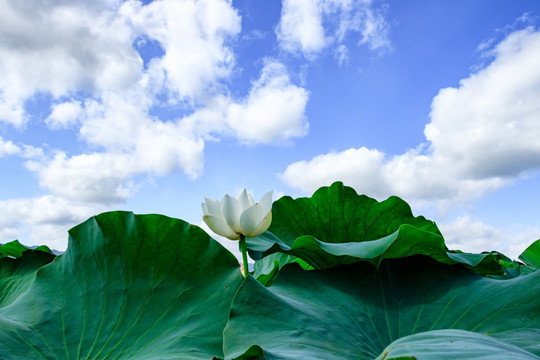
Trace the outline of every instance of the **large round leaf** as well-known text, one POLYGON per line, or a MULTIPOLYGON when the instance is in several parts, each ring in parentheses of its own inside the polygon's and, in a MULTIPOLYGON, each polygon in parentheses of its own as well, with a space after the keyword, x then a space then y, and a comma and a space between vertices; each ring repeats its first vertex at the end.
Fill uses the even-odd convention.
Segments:
POLYGON ((68 250, 49 264, 39 269, 31 286, 7 306, 0 308, 0 358, 5 360, 26 359, 209 359, 222 356, 222 331, 227 321, 233 296, 243 278, 240 273, 236 259, 202 230, 183 221, 158 215, 135 215, 125 212, 113 212, 99 215, 70 230, 68 250))
POLYGON ((379 239, 389 235, 398 230, 401 225, 408 224, 424 231, 441 235, 435 223, 420 216, 414 218, 410 206, 400 198, 393 196, 384 201, 380 202, 365 195, 358 195, 353 188, 345 186, 339 181, 328 187, 322 187, 315 192, 311 198, 301 198, 293 199, 288 196, 282 197, 272 204, 273 219, 269 231, 288 244, 292 244, 298 237, 308 234, 325 243, 343 243, 369 241, 379 239))
POLYGON ((276 272, 275 259, 270 260, 262 258, 273 253, 280 252, 300 258, 316 269, 326 269, 337 265, 353 263, 360 260, 369 262, 377 266, 386 258, 398 258, 415 255, 426 255, 446 264, 463 263, 483 275, 503 274, 505 269, 500 262, 502 255, 495 252, 479 254, 468 254, 447 250, 444 240, 435 223, 420 216, 415 218, 408 204, 400 198, 393 196, 381 202, 363 195, 358 195, 355 190, 337 182, 328 187, 323 187, 317 190, 311 198, 301 198, 295 199, 285 196, 273 203, 273 220, 269 230, 257 237, 247 239, 247 245, 252 258, 265 263, 258 268, 269 269, 263 276, 270 277, 276 272))
POLYGON ((31 251, 38 251, 45 252, 50 254, 54 253, 56 255, 60 253, 56 251, 52 252, 48 247, 44 245, 33 247, 27 247, 23 245, 17 240, 12 241, 4 244, 0 244, 0 257, 6 257, 17 258, 21 256, 24 252, 31 251))
MULTIPOLYGON (((322 359, 326 360, 373 359, 382 354, 385 348, 395 341, 408 335, 445 329, 460 329, 486 335, 535 355, 540 355, 540 271, 506 280, 483 277, 460 265, 445 265, 424 256, 414 256, 409 258, 385 260, 378 269, 368 263, 362 262, 320 271, 305 271, 295 264, 285 266, 272 286, 267 288, 250 277, 240 288, 233 303, 230 320, 224 332, 225 355, 227 359, 240 359, 258 355, 267 359, 322 359)), ((438 358, 435 352, 431 358, 438 358)))

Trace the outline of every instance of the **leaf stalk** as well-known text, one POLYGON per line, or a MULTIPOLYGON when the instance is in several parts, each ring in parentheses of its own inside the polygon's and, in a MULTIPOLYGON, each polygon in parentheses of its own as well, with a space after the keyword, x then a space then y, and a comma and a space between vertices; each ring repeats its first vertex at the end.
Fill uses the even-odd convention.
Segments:
POLYGON ((241 233, 239 242, 241 253, 242 251, 243 267, 243 274, 245 278, 248 276, 249 272, 247 257, 247 252, 245 236, 241 233))

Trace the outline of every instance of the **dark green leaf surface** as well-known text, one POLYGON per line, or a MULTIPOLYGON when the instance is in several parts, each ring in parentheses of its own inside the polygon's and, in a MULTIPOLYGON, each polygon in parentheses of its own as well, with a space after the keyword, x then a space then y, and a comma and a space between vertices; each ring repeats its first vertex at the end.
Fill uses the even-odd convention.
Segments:
POLYGON ((447 251, 443 238, 434 222, 421 217, 414 217, 408 204, 396 196, 381 202, 363 195, 358 195, 355 190, 337 182, 328 187, 323 187, 316 191, 311 198, 297 198, 283 197, 272 204, 273 220, 268 232, 254 238, 246 239, 251 257, 257 260, 264 256, 279 252, 301 258, 316 269, 324 269, 343 264, 350 264, 360 260, 369 262, 377 266, 386 258, 400 258, 415 255, 426 255, 446 264, 462 263, 475 269, 478 273, 486 275, 503 274, 504 268, 498 261, 499 257, 498 253, 468 254, 447 251))
POLYGON ((40 251, 26 251, 17 258, 12 258, 8 257, 0 258, 0 308, 7 306, 17 299, 20 295, 26 292, 35 279, 36 273, 41 267, 53 261, 55 255, 40 251))
POLYGON ((39 268, 32 284, 13 301, 0 308, 0 360, 59 359, 209 359, 222 356, 222 331, 227 321, 233 296, 243 278, 240 273, 236 259, 202 230, 183 221, 158 215, 135 215, 125 212, 113 212, 99 215, 70 230, 68 250, 48 265, 39 268))
POLYGON ((364 195, 358 195, 353 188, 345 186, 340 182, 336 182, 329 187, 322 187, 315 192, 311 198, 303 198, 293 199, 286 195, 272 204, 273 220, 269 230, 278 237, 288 244, 292 244, 298 237, 308 234, 325 243, 341 243, 366 241, 380 239, 397 231, 402 224, 409 224, 424 231, 440 235, 439 231, 434 222, 427 220, 423 217, 414 217, 409 205, 398 197, 393 196, 382 202, 377 201, 364 195))
POLYGON ((5 257, 19 258, 24 252, 29 251, 39 251, 48 253, 52 253, 50 249, 46 246, 42 245, 42 246, 28 248, 21 244, 20 244, 18 240, 15 240, 8 243, 0 245, 0 258, 5 257))
POLYGON ((414 256, 403 259, 385 260, 378 269, 364 261, 321 271, 305 271, 295 264, 284 266, 271 288, 266 288, 252 278, 248 278, 238 291, 224 335, 225 354, 227 359, 247 359, 246 352, 258 350, 267 359, 322 359, 326 360, 375 359, 393 342, 408 335, 444 329, 461 329, 486 335, 535 355, 540 355, 540 271, 506 280, 499 280, 481 276, 460 265, 445 265, 424 256, 414 256))

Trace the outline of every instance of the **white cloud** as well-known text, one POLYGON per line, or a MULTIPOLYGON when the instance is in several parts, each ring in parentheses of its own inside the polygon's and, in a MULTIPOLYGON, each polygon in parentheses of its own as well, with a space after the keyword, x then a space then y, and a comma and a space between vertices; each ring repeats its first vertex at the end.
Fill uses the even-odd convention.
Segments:
POLYGON ((5 243, 18 238, 24 244, 28 246, 33 246, 45 244, 56 250, 62 251, 66 249, 67 245, 68 235, 67 231, 72 227, 103 210, 103 208, 93 208, 89 206, 74 202, 70 202, 54 196, 47 195, 38 198, 22 199, 15 199, 0 201, 0 211, 3 215, 0 221, 0 243, 5 243))
POLYGON ((340 49, 340 54, 344 54, 343 43, 346 36, 350 33, 355 33, 359 35, 358 43, 367 45, 373 50, 391 47, 388 38, 388 25, 384 17, 385 7, 375 8, 370 0, 284 0, 283 3, 280 22, 276 30, 280 46, 287 52, 299 52, 311 59, 327 47, 335 44, 340 49))
POLYGON ((29 161, 26 166, 39 175, 40 184, 56 195, 67 199, 97 203, 110 204, 123 202, 137 190, 137 186, 133 181, 133 177, 143 174, 165 175, 181 167, 192 179, 202 172, 204 141, 185 131, 182 122, 166 122, 154 121, 141 116, 138 123, 134 122, 135 117, 126 122, 120 117, 94 119, 92 124, 95 128, 86 135, 92 143, 105 147, 107 151, 68 156, 63 152, 58 152, 53 158, 46 161, 29 161), (110 124, 113 118, 116 123, 110 124))
POLYGON ((244 142, 255 143, 267 143, 286 140, 306 133, 308 125, 304 113, 308 97, 307 91, 290 83, 285 67, 277 62, 268 62, 261 72, 260 78, 255 81, 249 94, 238 102, 224 96, 217 96, 204 107, 181 119, 165 122, 149 117, 144 105, 123 96, 107 93, 102 102, 87 100, 81 116, 82 124, 79 135, 88 143, 104 150, 69 156, 64 152, 60 151, 47 161, 29 161, 27 167, 38 174, 40 185, 58 196, 73 200, 107 204, 122 203, 139 188, 133 181, 134 176, 144 174, 165 175, 181 167, 187 175, 194 179, 202 173, 204 161, 204 139, 231 134, 244 142))
POLYGON ((121 13, 131 21, 137 33, 159 42, 165 52, 163 56, 152 61, 150 72, 163 72, 165 76, 165 84, 173 99, 186 99, 191 101, 203 95, 211 87, 215 86, 216 81, 228 77, 231 71, 235 61, 232 49, 226 45, 227 40, 234 38, 240 31, 240 18, 236 10, 232 8, 230 1, 222 0, 187 1, 177 1, 171 0, 155 1, 145 6, 137 1, 129 0, 122 6, 121 13))
POLYGON ((316 53, 322 50, 326 45, 328 41, 325 36, 324 29, 322 23, 322 8, 319 2, 311 0, 285 0, 282 4, 282 12, 277 34, 282 47, 287 51, 292 52, 299 50, 306 54, 316 53))
MULTIPOLYGON (((43 2, 30 7, 14 0, 0 0, 2 11, 0 15, 0 62, 4 75, 0 80, 0 120, 20 127, 25 124, 24 102, 38 92, 51 94, 58 104, 64 102, 66 97, 72 99, 70 109, 57 104, 47 122, 52 126, 60 126, 75 115, 75 105, 96 102, 105 106, 112 104, 108 99, 122 93, 125 98, 146 110, 163 100, 156 95, 169 93, 169 101, 178 102, 188 97, 194 104, 206 99, 208 90, 218 92, 224 89, 209 89, 221 79, 227 78, 234 63, 234 56, 227 42, 240 31, 240 18, 227 0, 187 1, 156 1, 144 6, 139 1, 131 0, 121 3, 114 1, 43 2), (148 68, 144 69, 142 60, 133 44, 139 37, 145 37, 159 42, 165 51, 163 56, 152 60, 148 68)), ((116 111, 122 111, 117 105, 116 111)))
POLYGON ((12 94, 9 94, 4 90, 0 86, 0 121, 10 123, 15 126, 20 127, 25 123, 25 118, 23 108, 23 102, 18 98, 12 94))
POLYGON ((540 238, 540 228, 517 226, 512 229, 503 230, 484 223, 480 221, 474 221, 468 216, 460 216, 451 222, 444 224, 438 225, 449 249, 457 250, 461 250, 465 252, 478 253, 485 251, 498 251, 513 259, 517 259, 520 254, 537 239, 540 238))
POLYGON ((456 165, 457 169, 472 178, 513 177, 528 169, 540 167, 540 144, 537 140, 540 133, 540 101, 540 68, 537 60, 540 56, 540 33, 530 28, 511 34, 494 49, 495 60, 484 69, 461 81, 459 88, 447 88, 441 90, 432 102, 431 123, 425 127, 425 136, 432 144, 434 157, 440 157, 444 162, 456 165))
POLYGON ((18 156, 27 159, 39 159, 43 157, 43 153, 42 149, 34 147, 29 145, 23 144, 14 144, 11 140, 5 141, 0 135, 0 157, 8 156, 12 155, 13 156, 18 156))
POLYGON ((476 253, 486 251, 498 250, 505 239, 502 231, 486 224, 480 221, 474 221, 468 216, 461 216, 449 223, 443 224, 438 226, 445 239, 447 245, 449 249, 476 253))
POLYGON ((134 185, 127 179, 130 174, 132 164, 134 159, 130 159, 126 154, 100 153, 95 153, 72 156, 68 158, 65 153, 59 151, 53 159, 47 162, 30 161, 26 164, 27 168, 38 173, 40 185, 46 188, 55 195, 67 199, 95 203, 113 204, 125 201, 135 190, 134 185))
POLYGON ((204 139, 231 134, 244 142, 255 143, 267 143, 287 140, 293 137, 305 135, 308 126, 304 114, 308 96, 307 91, 290 83, 285 67, 277 62, 268 62, 261 72, 260 78, 255 81, 249 94, 238 102, 224 96, 216 96, 203 107, 186 117, 165 122, 148 116, 144 97, 139 101, 133 101, 133 97, 107 93, 102 96, 102 101, 87 100, 82 107, 77 108, 78 118, 81 122, 80 135, 88 144, 102 150, 69 156, 65 151, 59 151, 50 158, 28 161, 27 168, 38 174, 40 185, 58 196, 71 200, 107 204, 115 204, 123 202, 137 191, 138 186, 133 179, 139 175, 166 175, 181 167, 190 178, 195 178, 202 173, 204 161, 204 139))
POLYGON ((51 113, 44 121, 52 130, 68 128, 77 131, 84 150, 77 154, 67 149, 55 149, 55 144, 48 144, 48 153, 44 155, 42 149, 0 140, 0 155, 17 155, 31 159, 25 166, 38 175, 40 185, 56 196, 75 201, 110 204, 123 202, 137 190, 138 184, 133 179, 139 176, 166 175, 179 168, 190 178, 195 178, 203 172, 205 140, 234 136, 246 143, 283 141, 305 134, 308 126, 304 114, 308 94, 306 90, 292 84, 284 66, 276 62, 268 62, 245 98, 233 99, 226 87, 236 61, 232 45, 240 31, 241 19, 229 0, 177 1, 170 0, 156 1, 144 5, 138 0, 116 1, 57 1, 28 6, 13 0, 0 0, 3 10, 0 17, 0 65, 6 75, 0 79, 0 120, 18 126, 23 130, 26 121, 24 103, 38 92, 52 95, 51 113), (136 48, 136 42, 145 40, 154 41, 164 51, 144 64, 136 48), (154 106, 167 108, 172 105, 182 113, 175 119, 162 119, 151 115, 154 106))
POLYGON ((4 226, 0 228, 0 244, 3 244, 9 242, 13 240, 16 240, 19 235, 19 230, 14 227, 10 227, 4 226))
POLYGON ((45 123, 52 129, 58 129, 67 128, 77 123, 77 122, 82 114, 81 101, 72 101, 55 104, 52 108, 52 113, 45 119, 45 123))
MULTIPOLYGON (((38 92, 51 93, 54 98, 69 97, 76 92, 87 94, 97 100, 109 92, 137 91, 139 95, 152 96, 164 91, 169 93, 169 100, 177 102, 186 99, 195 104, 210 90, 215 91, 222 89, 212 89, 216 83, 228 77, 234 64, 234 54, 227 43, 240 32, 240 17, 227 0, 183 1, 155 1, 145 6, 139 1, 131 0, 121 3, 114 1, 88 1, 41 3, 30 7, 13 0, 0 0, 1 12, 0 19, 0 62, 4 75, 0 80, 0 120, 21 127, 25 122, 24 101, 38 92), (158 42, 165 52, 163 56, 152 60, 148 69, 144 70, 142 60, 133 44, 138 37, 145 37, 158 42)), ((49 120, 51 124, 60 125, 56 120, 60 114, 53 114, 49 120)), ((157 99, 146 100, 147 107, 157 99)))
POLYGON ((308 125, 304 112, 309 95, 306 90, 291 83, 285 67, 281 64, 276 62, 269 62, 264 67, 258 80, 253 83, 249 95, 241 102, 231 104, 227 111, 227 123, 239 139, 248 142, 271 143, 277 141, 283 141, 295 137, 303 136, 307 133, 308 125))
POLYGON ((431 156, 421 154, 421 148, 410 150, 402 155, 389 157, 378 150, 362 147, 358 149, 351 148, 342 152, 332 152, 327 154, 319 155, 308 161, 300 161, 289 165, 279 177, 289 186, 300 189, 306 193, 310 193, 322 186, 329 185, 335 181, 343 181, 346 185, 354 187, 357 191, 382 200, 392 195, 399 195, 415 206, 433 205, 446 206, 450 204, 461 203, 475 197, 480 197, 487 191, 496 189, 506 184, 509 180, 494 178, 475 180, 461 178, 459 173, 452 173, 453 168, 445 168, 444 164, 436 163, 431 156))
POLYGON ((104 89, 122 89, 137 81, 142 67, 142 62, 138 54, 132 46, 131 32, 123 20, 115 13, 116 1, 43 2, 30 5, 23 2, 11 0, 1 0, 0 28, 0 65, 4 75, 0 79, 0 120, 21 127, 25 122, 24 101, 37 92, 46 92, 58 97, 77 91, 98 93, 104 89))
POLYGON ((378 189, 384 189, 386 180, 381 170, 384 158, 384 154, 376 150, 371 150, 363 147, 358 149, 349 149, 343 152, 331 152, 327 154, 317 156, 309 161, 300 161, 289 165, 285 171, 280 177, 290 186, 301 189, 306 192, 312 192, 324 184, 328 185, 337 180, 343 181, 346 185, 353 186, 361 185, 362 190, 372 196, 383 196, 386 194, 377 194, 378 189), (360 184, 358 179, 364 180, 360 184))
POLYGON ((189 178, 195 178, 203 172, 205 141, 233 136, 245 144, 279 142, 305 135, 308 126, 304 113, 309 94, 306 90, 293 84, 283 64, 268 60, 244 97, 232 98, 227 84, 235 73, 234 41, 240 30, 241 19, 229 0, 163 0, 144 5, 139 1, 91 0, 40 2, 33 4, 12 0, 0 0, 0 63, 4 76, 0 77, 0 121, 24 131, 34 126, 29 119, 24 105, 37 94, 51 99, 50 115, 42 120, 51 130, 68 129, 78 133, 79 147, 66 149, 53 142, 53 137, 41 148, 0 138, 0 156, 16 156, 26 159, 26 167, 37 175, 40 186, 51 194, 38 198, 0 201, 0 243, 19 237, 29 245, 46 244, 60 250, 66 249, 68 229, 89 217, 126 201, 150 176, 163 176, 181 168, 189 178), (164 51, 144 63, 136 48, 139 41, 153 41, 164 51), (154 115, 156 109, 178 110, 178 116, 162 119, 154 115))
POLYGON ((0 138, 0 157, 2 157, 8 155, 13 155, 17 154, 21 151, 20 147, 16 145, 11 141, 5 141, 1 136, 0 138))
POLYGON ((44 158, 44 154, 43 149, 35 147, 30 145, 24 145, 26 144, 22 145, 22 151, 18 155, 26 159, 30 159, 37 160, 42 159, 44 158))
POLYGON ((308 192, 339 179, 356 188, 359 192, 380 198, 392 195, 398 195, 417 205, 463 203, 482 196, 511 182, 528 171, 540 167, 540 101, 540 68, 537 61, 540 57, 540 33, 529 28, 511 34, 494 49, 495 58, 488 66, 460 82, 459 88, 443 88, 432 101, 431 122, 424 128, 427 142, 400 155, 390 156, 373 149, 360 148, 320 155, 308 161, 302 161, 289 165, 280 176, 289 185, 308 192))

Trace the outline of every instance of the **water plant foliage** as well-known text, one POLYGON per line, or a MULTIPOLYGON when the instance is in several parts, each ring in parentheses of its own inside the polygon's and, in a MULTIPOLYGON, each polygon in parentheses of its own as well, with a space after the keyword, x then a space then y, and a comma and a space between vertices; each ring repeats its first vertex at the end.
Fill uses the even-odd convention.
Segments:
POLYGON ((271 227, 258 237, 246 239, 251 258, 256 259, 253 275, 243 278, 235 257, 197 226, 161 215, 135 215, 129 212, 109 212, 93 217, 69 231, 69 244, 66 253, 58 254, 45 247, 29 249, 15 241, 0 246, 0 360, 30 359, 307 359, 336 360, 365 359, 540 359, 540 241, 535 242, 515 261, 497 252, 470 254, 448 248, 435 223, 422 217, 415 217, 406 203, 395 196, 381 202, 362 195, 338 182, 315 192, 311 198, 282 198, 273 203, 271 227))

